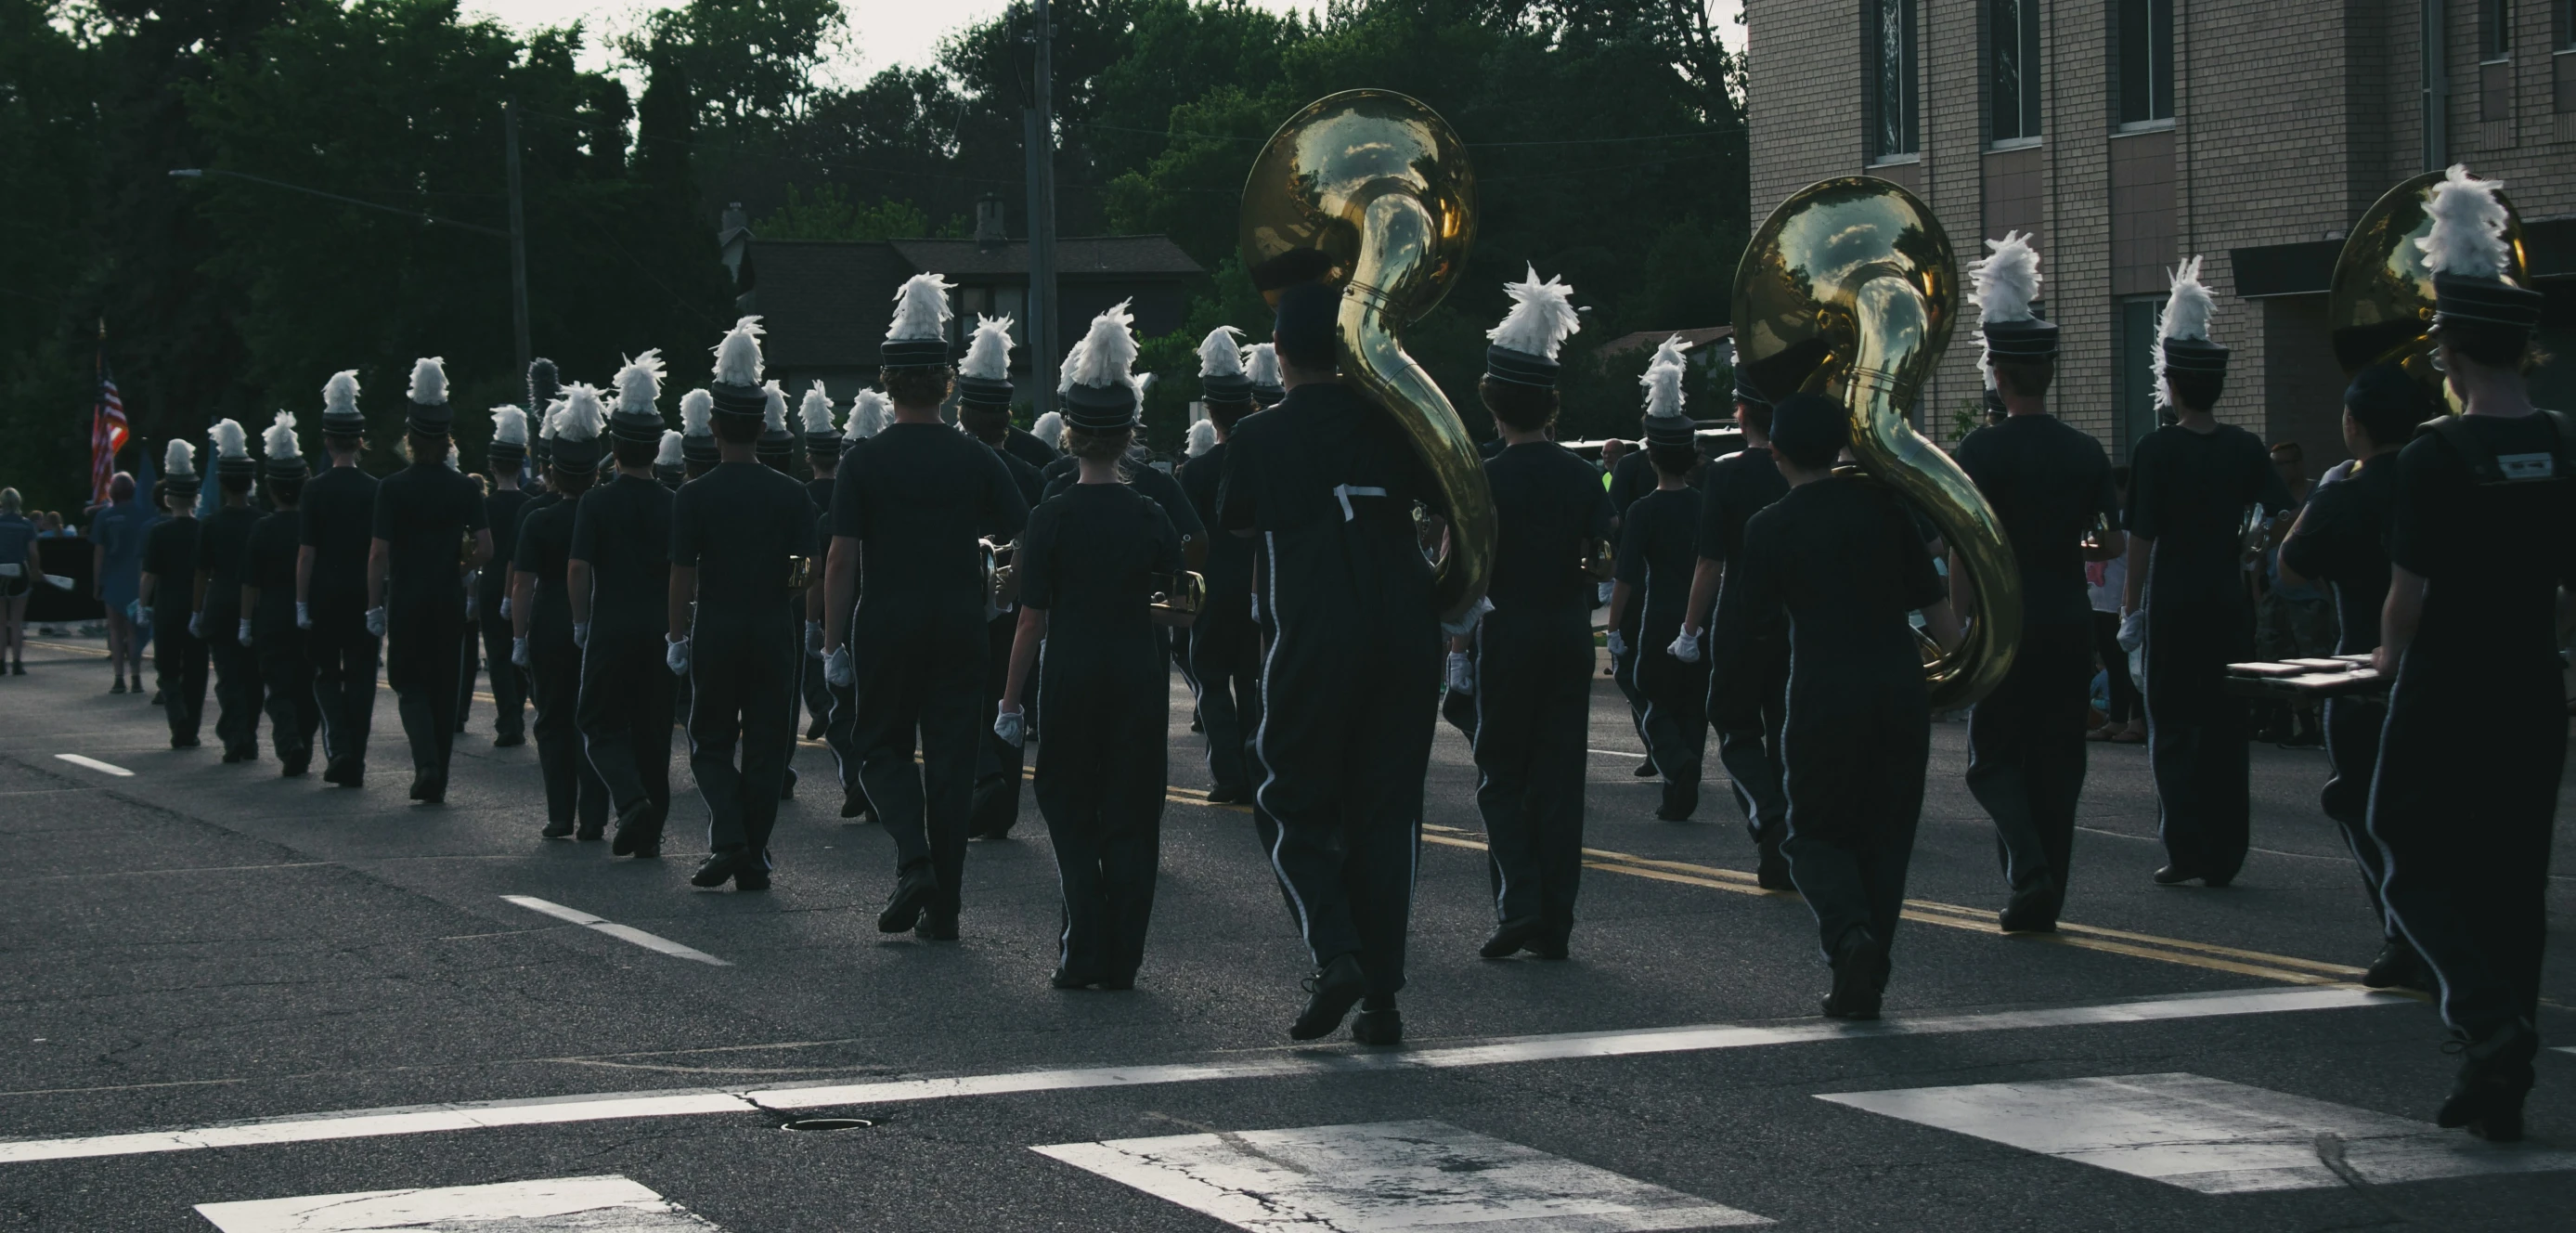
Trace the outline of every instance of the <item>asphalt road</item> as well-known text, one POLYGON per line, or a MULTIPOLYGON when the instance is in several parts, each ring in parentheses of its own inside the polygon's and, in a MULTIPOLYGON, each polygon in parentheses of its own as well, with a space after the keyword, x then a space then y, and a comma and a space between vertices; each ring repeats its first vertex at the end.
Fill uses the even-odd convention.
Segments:
MULTIPOLYGON (((1752 887, 1750 842, 1717 784, 1689 824, 1654 821, 1655 787, 1630 775, 1641 746, 1606 680, 1596 690, 1585 880, 1572 962, 1477 960, 1491 917, 1466 744, 1444 727, 1434 755, 1402 1050, 1286 1040, 1307 966, 1243 811, 1204 804, 1204 761, 1177 688, 1161 882, 1147 964, 1132 994, 1049 989, 1058 909, 1051 854, 1032 800, 1013 839, 971 849, 962 941, 936 945, 874 932, 892 863, 882 831, 841 822, 824 749, 799 750, 810 789, 782 813, 775 889, 763 896, 691 891, 699 807, 682 763, 668 856, 614 861, 601 843, 545 842, 534 748, 492 749, 490 704, 475 704, 445 807, 414 807, 391 696, 380 697, 369 785, 354 792, 169 747, 160 713, 135 696, 111 696, 95 643, 47 638, 0 688, 0 827, 16 859, 0 921, 0 1230, 551 1229, 1620 1230, 1772 1222, 1798 1229, 2567 1229, 2576 1206, 2576 1055, 2544 1052, 2525 1146, 2503 1149, 2429 1126, 2451 1070, 2429 1006, 2349 986, 2378 943, 2349 856, 2314 804, 2322 753, 2255 749, 2255 855, 2229 890, 2154 888, 2153 800, 2141 748, 2094 745, 2066 933, 2005 938, 1990 827, 1963 788, 1964 725, 1936 725, 1932 780, 1884 1024, 1828 1025, 1814 1016, 1827 980, 1802 903, 1752 887), (808 1118, 858 1119, 844 1129, 787 1130, 808 1118)), ((2575 876, 2560 844, 2543 1039, 2576 1041, 2575 876)))

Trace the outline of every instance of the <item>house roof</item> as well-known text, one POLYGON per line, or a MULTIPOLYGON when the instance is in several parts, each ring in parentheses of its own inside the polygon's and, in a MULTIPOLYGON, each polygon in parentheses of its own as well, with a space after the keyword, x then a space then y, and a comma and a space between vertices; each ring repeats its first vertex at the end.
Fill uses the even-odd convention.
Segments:
POLYGON ((1640 331, 1617 337, 1597 347, 1597 354, 1608 357, 1636 350, 1655 348, 1668 338, 1677 335, 1681 337, 1686 352, 1696 352, 1711 342, 1732 336, 1731 326, 1722 325, 1692 329, 1640 331))
POLYGON ((753 307, 762 317, 767 332, 762 346, 770 366, 804 369, 873 366, 878 362, 878 347, 893 309, 892 294, 915 270, 890 244, 751 239, 747 249, 754 280, 753 307))
MULTIPOLYGON (((1055 245, 1058 276, 1126 276, 1147 275, 1190 276, 1204 273, 1203 269, 1165 236, 1157 235, 1058 238, 1055 245)), ((972 239, 893 239, 887 242, 918 270, 935 270, 950 276, 1024 275, 1028 269, 1028 243, 1022 239, 987 248, 972 239)))

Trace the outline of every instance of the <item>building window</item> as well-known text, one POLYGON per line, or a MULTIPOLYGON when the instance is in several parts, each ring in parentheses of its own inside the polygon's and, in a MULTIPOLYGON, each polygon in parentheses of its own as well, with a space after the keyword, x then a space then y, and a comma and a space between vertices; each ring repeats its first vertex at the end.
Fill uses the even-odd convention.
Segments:
POLYGON ((2488 61, 2506 58, 2512 51, 2512 21, 2510 0, 2480 0, 2478 15, 2480 58, 2488 61))
POLYGON ((2173 0, 2114 0, 2116 23, 2114 31, 2116 80, 2118 84, 2118 122, 2124 126, 2168 122, 2173 119, 2173 0))
POLYGON ((2160 425, 2155 400, 2153 365, 2158 339, 2158 318, 2166 298, 2161 296, 2138 296, 2121 299, 2116 305, 2115 328, 2116 380, 2113 433, 2114 457, 2125 462, 2137 441, 2160 425))
POLYGON ((1870 130, 1869 154, 1874 160, 1916 155, 1920 149, 1917 105, 1918 65, 1914 0, 1863 0, 1869 61, 1868 107, 1870 130))
POLYGON ((1990 0, 1991 139, 1998 142, 2038 138, 2041 134, 2042 59, 2039 36, 2039 0, 1990 0))

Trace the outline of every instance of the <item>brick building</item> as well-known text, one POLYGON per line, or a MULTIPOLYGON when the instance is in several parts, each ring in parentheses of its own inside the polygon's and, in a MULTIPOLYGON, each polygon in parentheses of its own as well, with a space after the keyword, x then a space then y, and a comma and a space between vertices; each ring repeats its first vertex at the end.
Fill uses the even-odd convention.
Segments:
MULTIPOLYGON (((2524 223, 2531 274, 2550 297, 2542 345, 2561 358, 2533 379, 2542 404, 2576 410, 2576 0, 1746 0, 1752 195, 1756 219, 1801 186, 1826 177, 1864 173, 1893 180, 1922 196, 1942 220, 1964 265, 2009 228, 2031 231, 2045 259, 2044 314, 2061 325, 2063 355, 2052 408, 2126 457, 2127 444, 2156 424, 2146 363, 2170 267, 2196 253, 2221 304, 2213 336, 2235 350, 2220 418, 2305 446, 2312 474, 2343 455, 2338 426, 2342 377, 2327 342, 2326 280, 2345 232, 2387 187, 2455 161, 2503 182, 2524 223)), ((1958 405, 1982 394, 1969 308, 1916 418, 1946 426, 1958 405)))

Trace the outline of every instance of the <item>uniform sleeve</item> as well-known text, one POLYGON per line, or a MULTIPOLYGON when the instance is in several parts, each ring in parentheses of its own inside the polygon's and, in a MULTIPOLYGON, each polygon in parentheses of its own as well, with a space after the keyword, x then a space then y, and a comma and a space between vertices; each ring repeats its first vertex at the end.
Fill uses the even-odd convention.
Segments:
POLYGON ((539 569, 537 555, 536 537, 530 533, 530 522, 543 510, 523 509, 517 523, 511 567, 516 572, 538 573, 539 569))
POLYGON ((2160 491, 2157 456, 2153 437, 2143 437, 2132 449, 2132 469, 2127 524, 2131 534, 2151 539, 2160 536, 2162 512, 2158 507, 2160 491))
POLYGON ((599 517, 595 516, 597 508, 595 503, 584 500, 576 503, 573 527, 567 559, 595 563, 599 517))
POLYGON ((1888 523, 1892 550, 1897 553, 1897 567, 1902 596, 1910 608, 1919 609, 1942 601, 1948 594, 1946 585, 1926 549, 1916 527, 1920 517, 1907 510, 1895 507, 1891 496, 1891 516, 1888 523))
POLYGON ((1618 548, 1614 558, 1614 578, 1636 588, 1645 585, 1647 570, 1647 544, 1650 538, 1649 525, 1652 520, 1651 514, 1631 508, 1631 515, 1623 524, 1618 548))
POLYGON ((2443 513, 2456 504, 2458 479, 2464 478, 2437 434, 2426 434, 2409 443, 2397 457, 2398 473, 2389 543, 2391 564, 2423 578, 2437 577, 2445 545, 2453 541, 2444 523, 2443 513))
POLYGON ((2343 526, 2346 493, 2337 491, 2341 484, 2319 488, 2292 532, 2279 547, 2280 563, 2307 578, 2333 580, 2344 572, 2343 567, 2351 558, 2346 542, 2347 528, 2343 526))
MULTIPOLYGON (((699 564, 700 550, 698 520, 694 513, 695 502, 688 499, 689 494, 685 490, 675 498, 672 512, 670 565, 675 568, 694 568, 699 564)), ((534 537, 523 535, 522 540, 523 546, 534 537)))
POLYGON ((1007 540, 1022 534, 1028 524, 1030 508, 1018 484, 997 454, 986 448, 981 459, 985 469, 987 533, 1007 540))
MULTIPOLYGON (((867 508, 862 492, 863 453, 867 448, 867 442, 863 441, 846 452, 836 473, 829 517, 834 537, 865 538, 868 533, 867 508)), ((675 507, 675 530, 678 515, 675 507)))
POLYGON ((312 498, 312 485, 308 483, 304 494, 306 499, 299 509, 297 516, 299 546, 321 546, 321 513, 312 498))
POLYGON ((1056 577, 1055 543, 1056 519, 1051 508, 1043 508, 1031 517, 1016 543, 1013 560, 1013 569, 1019 588, 1019 602, 1023 607, 1043 611, 1052 608, 1056 577))

